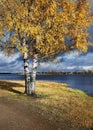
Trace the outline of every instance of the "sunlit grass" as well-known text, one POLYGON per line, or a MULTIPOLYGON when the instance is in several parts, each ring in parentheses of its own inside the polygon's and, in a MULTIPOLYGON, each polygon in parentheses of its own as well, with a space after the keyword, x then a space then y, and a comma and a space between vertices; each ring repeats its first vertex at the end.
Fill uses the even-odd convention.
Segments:
POLYGON ((93 97, 91 97, 84 93, 83 91, 71 89, 72 88, 68 88, 66 84, 61 84, 57 83, 49 82, 38 81, 36 85, 36 89, 37 97, 33 98, 30 97, 23 94, 22 94, 24 91, 24 82, 22 81, 9 81, 11 87, 8 90, 7 87, 9 87, 9 86, 8 82, 3 85, 4 84, 0 82, 0 86, 5 87, 2 89, 1 87, 0 92, 0 97, 4 96, 9 97, 14 97, 14 99, 20 100, 32 105, 34 107, 40 108, 38 109, 42 111, 42 114, 47 114, 49 119, 52 120, 58 121, 63 123, 64 127, 63 127, 64 129, 68 127, 72 128, 73 130, 76 128, 83 130, 91 129, 93 126, 93 97), (21 94, 20 94, 15 92, 21 92, 21 94), (12 89, 10 89, 11 88, 12 86, 12 89), (15 84, 16 82, 16 86, 15 84), (17 91, 14 91, 15 90, 17 91))

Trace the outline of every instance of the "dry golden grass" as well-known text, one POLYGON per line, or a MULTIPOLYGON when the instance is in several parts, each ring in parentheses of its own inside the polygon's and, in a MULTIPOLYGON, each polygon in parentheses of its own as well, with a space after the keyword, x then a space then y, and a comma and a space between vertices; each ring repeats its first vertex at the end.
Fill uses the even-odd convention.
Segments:
POLYGON ((61 84, 57 83, 49 82, 38 81, 36 85, 36 90, 37 96, 36 98, 32 98, 28 96, 22 94, 24 91, 24 82, 22 81, 4 81, 0 81, 0 97, 5 96, 7 96, 11 98, 11 96, 15 98, 16 99, 21 100, 34 106, 35 107, 39 108, 39 110, 42 110, 42 114, 47 114, 50 120, 55 120, 63 123, 64 127, 64 129, 68 127, 69 129, 72 128, 73 130, 76 128, 78 128, 80 130, 88 130, 86 129, 92 130, 93 126, 93 97, 89 96, 82 91, 78 90, 73 90, 75 89, 68 88, 66 84, 61 84))

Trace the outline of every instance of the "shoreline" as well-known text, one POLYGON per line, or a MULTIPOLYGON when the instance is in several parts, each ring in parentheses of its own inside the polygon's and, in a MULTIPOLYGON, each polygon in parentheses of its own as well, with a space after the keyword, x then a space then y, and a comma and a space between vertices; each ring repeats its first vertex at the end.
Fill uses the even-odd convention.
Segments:
MULTIPOLYGON (((93 93, 90 93, 86 91, 79 89, 70 87, 70 85, 66 83, 63 83, 55 81, 42 80, 36 80, 36 84, 38 82, 44 82, 51 83, 55 83, 60 85, 64 85, 68 88, 70 88, 74 90, 76 90, 79 91, 77 90, 81 91, 90 96, 93 97, 93 93)), ((0 79, 0 81, 4 81, 17 82, 25 82, 25 80, 24 79, 20 80, 21 79, 17 80, 19 79, 13 80, 8 79, 10 80, 2 79, 0 79)))

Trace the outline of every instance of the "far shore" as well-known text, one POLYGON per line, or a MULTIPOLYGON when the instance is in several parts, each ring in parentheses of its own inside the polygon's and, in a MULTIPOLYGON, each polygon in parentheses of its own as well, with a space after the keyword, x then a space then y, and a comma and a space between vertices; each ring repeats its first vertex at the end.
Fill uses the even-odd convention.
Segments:
MULTIPOLYGON (((91 71, 86 71, 84 72, 37 72, 37 75, 71 75, 76 74, 81 75, 84 74, 82 75, 90 74, 88 75, 93 75, 93 72, 91 71)), ((17 72, 19 73, 15 73, 21 75, 26 75, 22 72, 17 72)), ((30 73, 31 73, 31 72, 30 71, 30 73)))
MULTIPOLYGON (((84 72, 37 72, 37 75, 69 75, 76 74, 81 75, 84 74, 82 75, 90 74, 88 75, 93 75, 93 72, 91 71, 86 71, 84 72)), ((23 72, 18 72, 16 73, 0 73, 1 74, 12 74, 25 75, 25 73, 23 72)), ((31 72, 30 73, 31 75, 31 72)))

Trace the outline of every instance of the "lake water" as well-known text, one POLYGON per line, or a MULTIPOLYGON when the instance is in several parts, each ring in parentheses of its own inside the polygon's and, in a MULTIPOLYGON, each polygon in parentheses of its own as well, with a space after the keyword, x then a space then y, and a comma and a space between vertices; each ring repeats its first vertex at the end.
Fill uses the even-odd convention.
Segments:
MULTIPOLYGON (((93 96, 93 75, 78 75, 72 74, 74 75, 37 75, 37 80, 54 81, 52 82, 66 83, 68 84, 70 88, 79 89, 84 91, 89 94, 93 96)), ((0 74, 0 79, 6 80, 4 79, 9 80, 24 80, 24 75, 12 74, 0 74)))

